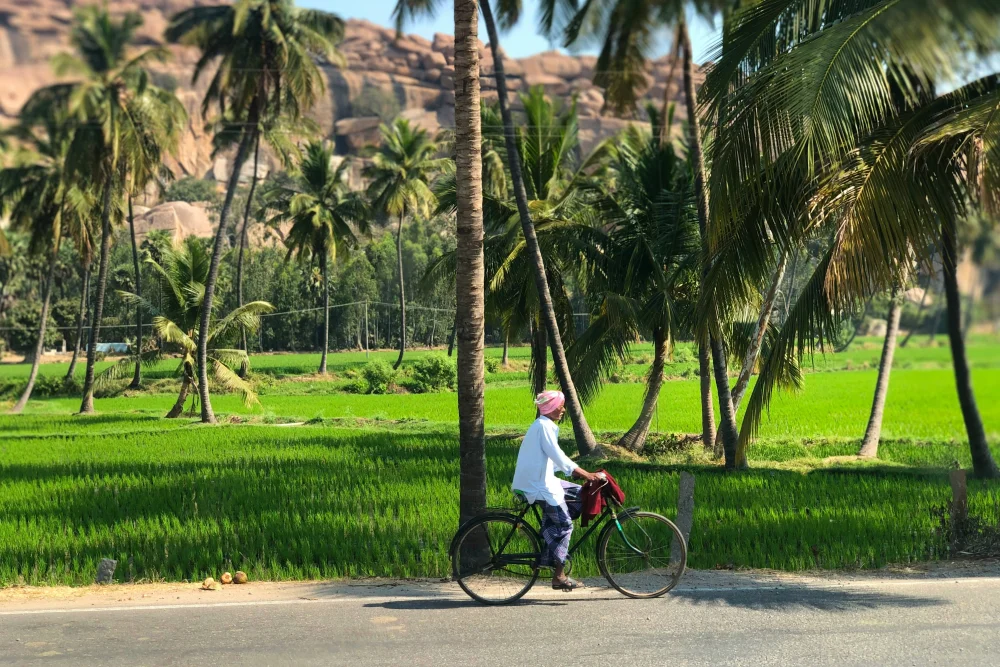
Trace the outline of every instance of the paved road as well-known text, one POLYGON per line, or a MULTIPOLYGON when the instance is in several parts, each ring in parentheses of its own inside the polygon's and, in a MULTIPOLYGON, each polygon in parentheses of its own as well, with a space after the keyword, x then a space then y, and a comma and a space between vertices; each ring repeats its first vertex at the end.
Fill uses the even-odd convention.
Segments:
POLYGON ((672 595, 657 601, 630 601, 602 588, 567 595, 537 587, 521 605, 486 609, 467 600, 452 584, 358 585, 253 585, 197 594, 190 587, 118 587, 110 591, 51 597, 0 598, 0 665, 492 665, 571 664, 594 665, 861 665, 995 665, 1000 663, 1000 577, 905 579, 814 579, 695 573, 672 595))

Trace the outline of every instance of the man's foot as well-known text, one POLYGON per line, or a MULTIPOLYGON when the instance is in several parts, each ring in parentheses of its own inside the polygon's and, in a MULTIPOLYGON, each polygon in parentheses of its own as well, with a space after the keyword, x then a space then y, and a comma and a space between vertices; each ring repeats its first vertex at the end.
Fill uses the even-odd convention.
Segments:
POLYGON ((560 590, 568 592, 585 587, 583 583, 568 577, 565 577, 561 579, 553 578, 552 583, 552 588, 555 590, 560 590))

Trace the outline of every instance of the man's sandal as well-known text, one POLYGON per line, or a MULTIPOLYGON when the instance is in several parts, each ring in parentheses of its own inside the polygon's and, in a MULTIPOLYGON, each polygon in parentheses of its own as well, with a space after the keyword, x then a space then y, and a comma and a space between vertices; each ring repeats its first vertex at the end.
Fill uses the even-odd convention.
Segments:
POLYGON ((553 590, 561 590, 566 592, 570 592, 579 588, 585 587, 585 584, 568 577, 563 582, 553 580, 552 586, 553 590))

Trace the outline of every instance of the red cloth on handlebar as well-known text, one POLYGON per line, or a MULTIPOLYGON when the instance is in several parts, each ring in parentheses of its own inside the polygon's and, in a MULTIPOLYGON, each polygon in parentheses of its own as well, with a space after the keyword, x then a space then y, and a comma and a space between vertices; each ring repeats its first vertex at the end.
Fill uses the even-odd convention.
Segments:
POLYGON ((604 470, 599 470, 606 476, 606 480, 589 481, 584 484, 581 491, 582 506, 581 525, 586 528, 587 524, 603 512, 606 502, 606 496, 615 499, 619 504, 623 504, 625 500, 625 495, 611 474, 604 470))

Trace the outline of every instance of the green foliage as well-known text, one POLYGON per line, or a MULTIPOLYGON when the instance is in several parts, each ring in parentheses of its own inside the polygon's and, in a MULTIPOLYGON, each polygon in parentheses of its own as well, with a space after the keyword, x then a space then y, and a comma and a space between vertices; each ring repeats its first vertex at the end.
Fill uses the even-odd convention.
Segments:
POLYGON ((396 374, 391 365, 381 360, 373 360, 364 366, 361 373, 366 388, 365 393, 372 394, 384 394, 388 393, 390 386, 395 379, 396 374))
POLYGON ((401 106, 395 95, 384 90, 380 86, 366 85, 351 101, 352 117, 367 117, 376 116, 381 119, 383 123, 390 123, 400 114, 401 106))
MULTIPOLYGON (((20 301, 4 313, 4 338, 9 349, 21 354, 26 354, 32 352, 37 344, 38 336, 38 327, 41 310, 41 302, 20 301)), ((44 344, 46 348, 54 347, 62 338, 50 318, 45 333, 44 344)))
POLYGON ((177 180, 169 184, 164 194, 164 200, 169 202, 178 201, 191 203, 198 202, 217 203, 219 199, 217 184, 211 180, 189 176, 177 180))
POLYGON ((456 366, 452 359, 443 354, 434 354, 419 359, 413 366, 413 378, 417 391, 421 393, 440 391, 446 388, 453 389, 456 381, 456 366))
POLYGON ((488 357, 484 359, 485 372, 492 374, 499 372, 501 365, 501 360, 494 357, 488 357))

